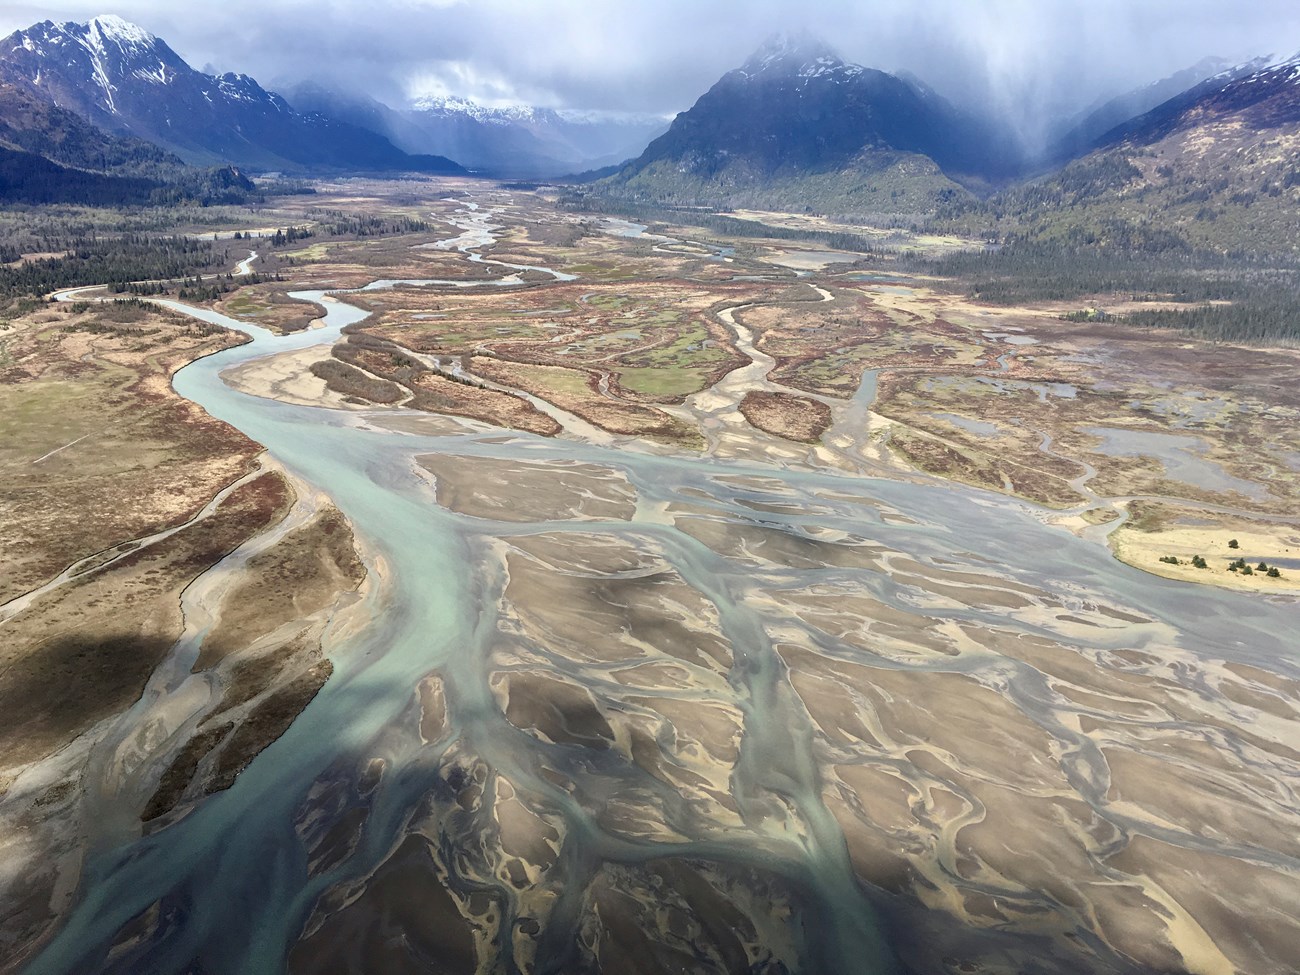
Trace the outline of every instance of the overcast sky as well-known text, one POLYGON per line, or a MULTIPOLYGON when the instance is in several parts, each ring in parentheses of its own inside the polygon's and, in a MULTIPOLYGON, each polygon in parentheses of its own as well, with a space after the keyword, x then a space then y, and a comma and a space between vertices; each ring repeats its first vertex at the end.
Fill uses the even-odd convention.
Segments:
POLYGON ((340 89, 360 90, 392 105, 422 93, 456 94, 491 102, 519 102, 558 107, 673 114, 686 108, 724 72, 738 65, 769 33, 807 27, 852 61, 889 70, 908 70, 953 99, 984 102, 1030 127, 1047 113, 1081 109, 1099 98, 1158 79, 1211 55, 1240 59, 1266 54, 1291 55, 1300 50, 1299 0, 740 0, 228 0, 198 7, 169 0, 118 0, 116 8, 73 0, 5 0, 0 5, 0 35, 44 19, 83 21, 99 13, 114 12, 158 34, 195 67, 248 72, 268 87, 310 78, 340 89))

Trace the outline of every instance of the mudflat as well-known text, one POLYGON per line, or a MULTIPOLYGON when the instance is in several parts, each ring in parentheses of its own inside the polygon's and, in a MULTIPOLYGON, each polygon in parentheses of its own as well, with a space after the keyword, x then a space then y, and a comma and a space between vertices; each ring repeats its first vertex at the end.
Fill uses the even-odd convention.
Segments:
MULTIPOLYGON (((1062 319, 1058 307, 993 308, 927 280, 761 236, 738 242, 684 223, 639 237, 520 189, 455 181, 415 206, 409 186, 343 185, 321 191, 371 213, 421 212, 436 229, 366 241, 326 241, 296 251, 296 278, 370 314, 199 364, 192 393, 265 437, 270 454, 194 525, 212 527, 266 491, 261 519, 157 598, 174 625, 96 720, 118 719, 65 754, 20 768, 5 810, 37 829, 14 863, 57 850, 59 868, 13 889, 29 907, 6 928, 23 951, 85 943, 139 967, 171 936, 177 891, 221 925, 221 945, 194 931, 197 958, 224 959, 251 922, 198 860, 132 857, 91 883, 131 907, 93 917, 69 908, 81 852, 104 834, 84 796, 96 793, 155 850, 200 850, 236 866, 274 932, 272 954, 294 971, 431 970, 850 970, 868 956, 915 970, 988 972, 1285 971, 1299 916, 1300 677, 1289 654, 1295 444, 1288 349, 1211 348, 1172 334, 1062 319), (1279 576, 1228 572, 1235 553, 1279 567, 1279 576), (292 870, 270 868, 265 850, 287 850, 292 870)), ((86 586, 131 568, 117 549, 98 549, 86 586)), ((170 573, 162 539, 137 564, 170 573)), ((792 214, 773 227, 813 226, 792 214)))

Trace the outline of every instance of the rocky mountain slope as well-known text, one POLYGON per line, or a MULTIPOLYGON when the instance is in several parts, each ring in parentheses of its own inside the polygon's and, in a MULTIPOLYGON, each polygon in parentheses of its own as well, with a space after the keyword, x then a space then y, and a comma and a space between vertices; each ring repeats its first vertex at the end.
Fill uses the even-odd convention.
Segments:
POLYGON ((1100 147, 1039 182, 1009 190, 976 210, 1003 232, 1089 244, 1116 244, 1126 247, 1290 252, 1300 248, 1300 61, 1299 57, 1267 64, 1253 64, 1212 78, 1111 130, 1100 141, 1100 147))
POLYGON ((280 96, 267 91, 246 75, 209 76, 193 69, 160 38, 115 16, 101 16, 85 24, 44 22, 0 40, 0 80, 74 113, 106 132, 134 137, 162 146, 194 164, 227 163, 265 169, 303 170, 320 168, 460 172, 458 165, 440 157, 411 157, 376 133, 320 115, 298 113, 280 96))
POLYGON ((920 83, 842 61, 831 49, 807 37, 780 37, 766 43, 743 66, 725 75, 640 156, 599 186, 605 192, 661 202, 740 203, 846 212, 928 211, 943 200, 964 194, 957 181, 977 183, 1009 176, 1020 166, 1009 138, 1000 138, 997 126, 959 110, 920 83))

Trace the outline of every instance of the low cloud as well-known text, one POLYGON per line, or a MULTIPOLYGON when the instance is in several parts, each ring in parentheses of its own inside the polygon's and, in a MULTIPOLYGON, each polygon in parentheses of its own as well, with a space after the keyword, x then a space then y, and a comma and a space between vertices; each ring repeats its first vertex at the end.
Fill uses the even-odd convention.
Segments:
MULTIPOLYGON (((772 31, 806 29, 828 40, 847 59, 871 66, 910 72, 952 99, 988 109, 1030 134, 1050 116, 1079 111, 1099 99, 1171 74, 1209 55, 1238 59, 1300 50, 1300 10, 1293 0, 1259 0, 1246 6, 1215 0, 962 0, 819 0, 798 4, 785 0, 661 0, 653 4, 628 0, 371 0, 362 6, 348 0, 230 0, 200 11, 163 0, 122 0, 114 11, 158 34, 192 64, 250 73, 268 86, 310 80, 396 104, 420 92, 456 94, 498 103, 512 101, 561 107, 670 114, 685 109, 724 72, 737 65, 772 31)), ((0 31, 6 32, 44 19, 84 21, 104 9, 71 0, 42 4, 7 3, 0 13, 0 31)))

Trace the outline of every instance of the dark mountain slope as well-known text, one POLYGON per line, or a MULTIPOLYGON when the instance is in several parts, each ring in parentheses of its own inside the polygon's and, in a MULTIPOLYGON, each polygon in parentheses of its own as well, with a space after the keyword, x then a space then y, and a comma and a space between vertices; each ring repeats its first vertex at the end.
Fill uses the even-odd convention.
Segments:
POLYGON ((156 176, 167 170, 178 170, 186 165, 180 158, 152 144, 136 139, 111 135, 95 127, 73 112, 55 106, 29 90, 0 80, 0 143, 45 157, 64 166, 119 175, 137 175, 156 176))
POLYGON ((146 178, 110 176, 61 166, 39 155, 0 145, 0 203, 44 204, 77 204, 95 206, 145 205, 155 200, 155 194, 164 190, 163 184, 146 178))
POLYGON ((148 142, 103 132, 74 113, 53 105, 25 89, 0 81, 0 148, 18 151, 6 157, 4 187, 0 189, 0 202, 70 202, 104 205, 167 204, 184 201, 205 204, 242 202, 258 192, 252 183, 233 167, 191 168, 178 157, 148 142))
POLYGON ((1212 79, 1107 133, 1100 149, 1033 184, 1016 188, 958 214, 958 224, 970 230, 983 226, 999 235, 1151 250, 1203 249, 1263 253, 1293 253, 1300 250, 1300 62, 1299 58, 1255 69, 1241 76, 1212 79))
POLYGON ((446 158, 409 156, 376 133, 322 116, 300 114, 279 96, 264 90, 249 76, 230 74, 213 77, 194 70, 159 38, 117 17, 105 16, 83 24, 43 22, 0 41, 0 80, 24 89, 57 106, 68 109, 105 131, 138 138, 167 148, 193 164, 225 163, 270 169, 320 169, 415 170, 448 173, 462 171, 446 158))
POLYGON ((963 194, 953 178, 980 181, 1006 178, 1017 170, 1019 160, 991 125, 963 113, 922 85, 879 71, 845 63, 828 48, 805 37, 771 40, 740 68, 726 74, 637 159, 597 187, 599 191, 669 202, 755 203, 766 197, 770 206, 886 212, 930 210, 942 200, 963 194))

